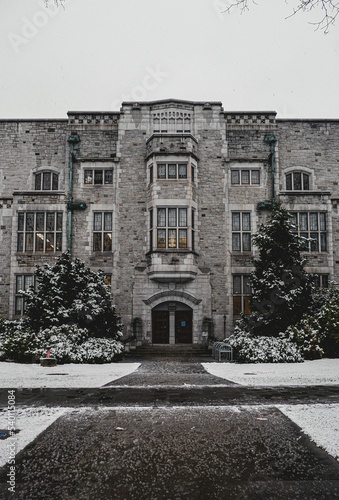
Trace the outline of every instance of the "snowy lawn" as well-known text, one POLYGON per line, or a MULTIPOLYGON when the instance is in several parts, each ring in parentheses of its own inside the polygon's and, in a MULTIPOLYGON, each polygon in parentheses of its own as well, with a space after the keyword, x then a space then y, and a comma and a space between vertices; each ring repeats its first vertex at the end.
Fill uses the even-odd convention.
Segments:
MULTIPOLYGON (((15 428, 18 432, 12 437, 0 441, 0 467, 4 466, 13 456, 11 451, 15 449, 15 454, 19 453, 22 450, 42 432, 47 428, 64 413, 70 409, 68 408, 30 407, 18 407, 15 412, 15 428)), ((0 430, 6 430, 8 427, 8 415, 5 408, 0 414, 0 430)))
POLYGON ((51 388, 55 387, 70 388, 89 388, 100 387, 114 380, 118 379, 135 371, 140 365, 140 363, 120 363, 94 364, 66 364, 53 367, 43 367, 38 364, 21 364, 9 362, 0 362, 0 387, 9 389, 20 388, 51 388))
POLYGON ((322 360, 307 361, 300 363, 262 363, 240 364, 225 362, 220 362, 202 363, 203 367, 211 374, 224 379, 246 386, 290 386, 325 385, 339 385, 339 359, 320 359, 322 360))
POLYGON ((339 404, 317 404, 315 405, 277 405, 277 408, 300 427, 305 434, 309 436, 312 441, 319 447, 323 448, 327 452, 339 461, 339 404))

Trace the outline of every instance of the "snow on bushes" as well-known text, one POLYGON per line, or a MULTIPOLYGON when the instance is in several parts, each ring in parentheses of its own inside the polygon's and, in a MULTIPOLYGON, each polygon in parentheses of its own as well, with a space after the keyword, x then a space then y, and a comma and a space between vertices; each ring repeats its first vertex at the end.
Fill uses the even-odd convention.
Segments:
POLYGON ((0 319, 0 359, 8 359, 21 362, 35 361, 46 355, 47 348, 51 348, 51 355, 55 357, 58 362, 89 363, 99 363, 110 362, 123 354, 124 346, 119 340, 122 335, 121 317, 117 314, 109 287, 104 283, 104 275, 101 271, 97 272, 92 271, 78 259, 72 261, 70 253, 66 252, 60 256, 53 266, 46 264, 43 269, 38 267, 35 273, 36 289, 32 287, 27 291, 20 291, 26 299, 25 319, 18 321, 4 321, 0 319))
POLYGON ((305 359, 318 359, 324 357, 339 357, 339 291, 337 287, 332 284, 329 289, 323 289, 317 292, 314 297, 312 309, 310 314, 305 314, 301 320, 296 325, 292 325, 286 329, 287 330, 279 335, 284 338, 296 343, 300 351, 305 359))
POLYGON ((70 325, 76 324, 81 328, 87 329, 92 337, 104 337, 117 339, 122 335, 121 328, 121 320, 115 308, 109 287, 104 282, 104 275, 101 271, 95 272, 86 267, 79 259, 72 260, 69 252, 64 252, 53 266, 47 264, 42 268, 38 267, 35 272, 36 290, 32 288, 28 291, 22 291, 22 295, 26 298, 26 307, 25 312, 27 325, 35 331, 65 324, 70 325))
POLYGON ((2 352, 2 359, 7 359, 22 362, 28 362, 37 361, 46 355, 47 348, 51 348, 50 355, 56 358, 58 363, 106 363, 114 361, 122 355, 124 348, 122 343, 116 339, 100 338, 90 337, 87 329, 80 328, 76 325, 66 325, 54 326, 48 329, 41 329, 36 333, 29 329, 23 327, 23 322, 5 321, 0 326, 0 352, 2 352))
POLYGON ((285 339, 296 344, 303 357, 308 360, 319 359, 323 357, 324 351, 321 344, 325 337, 325 333, 321 331, 320 325, 316 319, 308 316, 306 316, 296 325, 292 325, 284 332, 280 334, 281 339, 285 339))
POLYGON ((236 361, 243 363, 284 363, 303 362, 303 358, 296 345, 288 340, 274 337, 252 337, 249 333, 239 332, 224 340, 232 346, 235 352, 236 361))

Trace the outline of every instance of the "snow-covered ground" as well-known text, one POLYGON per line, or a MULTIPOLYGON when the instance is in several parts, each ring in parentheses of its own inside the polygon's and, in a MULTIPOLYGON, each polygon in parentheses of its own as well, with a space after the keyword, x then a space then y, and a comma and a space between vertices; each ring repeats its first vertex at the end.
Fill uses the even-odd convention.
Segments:
POLYGON ((43 367, 38 364, 22 364, 7 362, 0 362, 0 388, 6 388, 10 389, 21 388, 51 388, 55 387, 70 388, 90 388, 99 387, 133 372, 140 366, 140 363, 128 363, 88 364, 66 364, 53 367, 43 367))
POLYGON ((206 371, 216 376, 236 383, 241 385, 250 386, 296 386, 319 385, 339 385, 339 359, 320 359, 322 360, 307 361, 300 363, 268 363, 238 364, 226 362, 218 362, 202 363, 206 371))
MULTIPOLYGON (((93 365, 85 365, 69 364, 48 368, 37 365, 7 363, 0 363, 0 387, 11 389, 24 387, 28 388, 51 387, 77 387, 86 388, 99 387, 132 372, 138 368, 139 363, 120 363, 93 365)), ((223 363, 203 363, 204 367, 209 373, 242 385, 252 386, 339 385, 339 359, 323 359, 325 360, 309 361, 299 364, 247 364, 223 363)), ((306 405, 278 405, 277 408, 298 425, 318 445, 338 460, 339 456, 339 404, 326 404, 306 405)), ((10 449, 8 445, 15 442, 17 453, 21 450, 64 413, 73 409, 40 407, 18 407, 15 412, 17 434, 12 438, 0 440, 0 466, 4 465, 8 460, 10 449)), ((0 411, 0 429, 7 430, 7 407, 0 411)))
MULTIPOLYGON (((0 388, 51 388, 55 387, 70 388, 90 388, 103 386, 114 380, 118 379, 133 372, 139 367, 141 363, 132 363, 88 364, 67 364, 54 367, 43 367, 38 364, 22 364, 7 362, 0 362, 0 388)), ((215 362, 202 363, 203 367, 210 373, 218 377, 246 386, 296 386, 319 385, 339 385, 339 359, 324 359, 298 363, 239 364, 224 362, 219 363, 215 362)))
POLYGON ((315 405, 277 405, 277 408, 300 427, 305 434, 308 435, 313 442, 339 461, 339 404, 317 404, 315 405))
MULTIPOLYGON (((4 466, 12 457, 12 450, 15 450, 15 455, 23 449, 31 442, 42 432, 47 428, 64 413, 70 409, 68 408, 30 407, 18 407, 15 412, 15 421, 14 425, 17 432, 14 436, 0 441, 0 467, 4 466)), ((5 431, 8 427, 8 414, 6 410, 0 413, 0 429, 5 431)))

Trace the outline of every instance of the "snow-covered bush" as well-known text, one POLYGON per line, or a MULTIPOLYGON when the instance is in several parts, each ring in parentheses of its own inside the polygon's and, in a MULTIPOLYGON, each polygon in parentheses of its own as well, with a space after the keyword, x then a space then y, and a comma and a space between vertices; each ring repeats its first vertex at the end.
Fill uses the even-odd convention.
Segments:
POLYGON ((252 337, 250 334, 238 331, 226 340, 234 349, 236 361, 243 363, 282 363, 303 362, 303 358, 295 344, 286 339, 271 337, 266 337, 262 336, 258 337, 252 337))
POLYGON ((3 336, 6 328, 5 327, 5 320, 2 318, 0 318, 0 361, 2 361, 6 359, 6 354, 4 350, 3 343, 3 336))
POLYGON ((36 334, 36 338, 39 339, 39 346, 32 351, 32 354, 38 359, 45 356, 47 348, 51 349, 50 354, 57 359, 57 362, 67 363, 68 362, 76 362, 77 354, 82 343, 86 341, 89 337, 89 333, 88 330, 79 328, 77 325, 62 325, 58 326, 54 326, 48 329, 42 329, 36 334))
POLYGON ((328 289, 323 289, 319 291, 314 300, 315 303, 313 311, 313 315, 317 320, 320 326, 320 330, 323 335, 321 346, 324 350, 324 355, 327 357, 339 357, 339 291, 338 286, 333 283, 328 289))
POLYGON ((322 357, 339 357, 339 291, 337 287, 332 284, 330 288, 320 290, 314 295, 312 310, 308 316, 306 313, 298 323, 287 328, 285 332, 281 333, 280 336, 296 343, 305 359, 318 359, 322 357))
POLYGON ((120 357, 124 349, 123 345, 119 340, 122 335, 120 317, 116 311, 109 287, 105 285, 103 272, 93 272, 78 259, 72 261, 69 251, 60 256, 53 266, 46 264, 43 269, 38 267, 35 273, 37 288, 32 288, 28 291, 20 291, 26 299, 25 319, 18 321, 0 321, 0 359, 9 359, 20 362, 35 361, 46 355, 47 348, 51 349, 51 356, 55 357, 58 362, 100 363, 109 362, 120 357))
POLYGON ((42 329, 46 329, 55 326, 76 324, 80 328, 87 329, 92 337, 105 337, 115 339, 121 338, 121 320, 113 303, 112 296, 108 286, 104 282, 104 275, 101 271, 95 272, 86 267, 79 259, 72 260, 69 252, 63 253, 53 266, 47 264, 42 268, 38 267, 35 273, 35 277, 37 288, 21 292, 26 299, 26 305, 25 314, 28 327, 37 332, 42 329))
POLYGON ((304 359, 312 360, 322 358, 324 354, 324 350, 321 346, 322 342, 325 338, 325 334, 316 318, 308 316, 304 316, 302 320, 296 325, 289 326, 286 331, 280 334, 281 338, 289 340, 290 342, 294 342, 298 347, 304 359))
MULTIPOLYGON (((120 357, 123 353, 124 347, 122 343, 113 339, 101 338, 90 338, 85 342, 80 345, 80 349, 78 354, 79 362, 86 363, 101 363, 112 362, 114 358, 116 359, 120 357)), ((73 362, 78 362, 74 360, 73 362)))
POLYGON ((46 356, 47 348, 50 348, 50 355, 56 358, 58 363, 103 363, 115 361, 120 358, 123 352, 124 348, 122 343, 116 339, 98 338, 91 337, 87 329, 80 328, 76 325, 62 325, 40 330, 37 333, 30 329, 22 322, 8 321, 4 321, 0 330, 0 352, 4 353, 2 359, 8 359, 20 362, 28 362, 37 361, 42 357, 46 356))
POLYGON ((32 350, 39 346, 39 340, 33 332, 25 327, 23 321, 14 321, 4 320, 0 326, 0 340, 2 355, 2 359, 8 359, 21 362, 28 362, 33 360, 32 350))

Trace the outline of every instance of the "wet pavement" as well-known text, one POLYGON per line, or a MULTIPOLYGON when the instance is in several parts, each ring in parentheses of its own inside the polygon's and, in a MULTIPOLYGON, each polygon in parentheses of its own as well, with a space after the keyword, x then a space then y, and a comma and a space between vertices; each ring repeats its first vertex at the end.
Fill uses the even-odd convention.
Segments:
MULTIPOLYGON (((114 406, 169 406, 178 405, 201 406, 251 404, 285 404, 322 403, 339 403, 339 386, 260 387, 245 387, 209 374, 200 363, 206 362, 206 358, 181 359, 173 361, 173 358, 156 358, 142 361, 141 366, 133 373, 111 382, 100 388, 81 388, 77 389, 53 388, 16 389, 16 405, 38 405, 71 407, 97 405, 114 406)), ((0 388, 0 406, 6 406, 8 397, 7 390, 0 388)))
POLYGON ((139 370, 98 389, 25 389, 16 391, 18 405, 31 405, 66 406, 70 409, 18 455, 16 461, 16 495, 9 494, 6 484, 6 466, 0 475, 0 498, 24 500, 86 500, 94 497, 98 500, 178 500, 299 499, 306 500, 339 499, 339 463, 312 443, 295 424, 273 406, 278 404, 339 402, 339 388, 332 386, 320 387, 258 388, 244 387, 208 374, 197 360, 143 360, 139 370))

